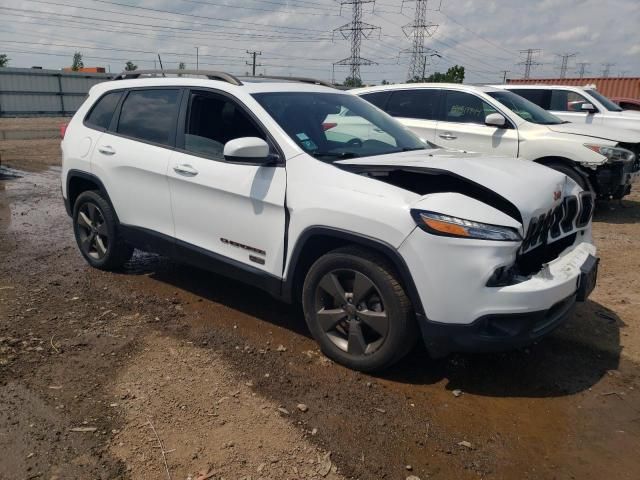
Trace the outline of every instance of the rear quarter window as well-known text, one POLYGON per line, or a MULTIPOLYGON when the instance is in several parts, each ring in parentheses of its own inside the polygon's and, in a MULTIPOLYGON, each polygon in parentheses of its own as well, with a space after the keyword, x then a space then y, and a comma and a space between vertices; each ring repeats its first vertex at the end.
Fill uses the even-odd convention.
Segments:
POLYGON ((174 134, 178 103, 179 89, 151 89, 149 90, 133 90, 129 92, 122 105, 117 132, 123 135, 148 142, 164 145, 171 145, 174 134))
POLYGON ((104 130, 108 128, 111 122, 113 115, 123 93, 121 90, 116 92, 111 92, 104 95, 96 102, 85 119, 85 125, 98 129, 104 130))

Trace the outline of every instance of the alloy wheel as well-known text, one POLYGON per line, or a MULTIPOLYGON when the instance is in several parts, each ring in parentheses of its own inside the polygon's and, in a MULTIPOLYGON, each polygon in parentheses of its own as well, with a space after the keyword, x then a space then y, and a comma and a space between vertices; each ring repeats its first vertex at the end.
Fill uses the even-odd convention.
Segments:
POLYGON ((77 222, 80 246, 84 253, 94 259, 101 260, 107 253, 109 246, 109 239, 107 226, 102 212, 98 206, 91 202, 86 202, 79 209, 77 218, 77 222))
POLYGON ((380 293, 372 280, 365 275, 357 271, 349 269, 342 269, 332 271, 324 275, 318 284, 315 296, 316 303, 314 311, 319 325, 323 332, 339 349, 352 355, 359 356, 371 354, 378 350, 384 342, 389 330, 389 319, 382 300, 380 293))

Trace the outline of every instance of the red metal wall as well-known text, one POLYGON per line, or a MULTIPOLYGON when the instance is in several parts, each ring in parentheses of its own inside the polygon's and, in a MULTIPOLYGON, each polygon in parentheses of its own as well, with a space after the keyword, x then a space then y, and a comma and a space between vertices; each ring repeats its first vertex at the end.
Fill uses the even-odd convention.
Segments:
POLYGON ((640 77, 625 77, 615 78, 611 77, 607 78, 590 77, 588 78, 569 78, 519 79, 508 79, 506 83, 517 84, 529 84, 564 85, 579 86, 594 85, 600 93, 608 97, 620 97, 640 99, 640 77))

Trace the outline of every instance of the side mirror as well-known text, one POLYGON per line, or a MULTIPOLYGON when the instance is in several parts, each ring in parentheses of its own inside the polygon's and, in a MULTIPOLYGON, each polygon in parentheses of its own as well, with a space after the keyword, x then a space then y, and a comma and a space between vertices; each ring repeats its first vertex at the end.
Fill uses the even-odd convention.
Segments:
POLYGON ((269 163, 273 161, 269 154, 269 146, 265 140, 257 137, 243 137, 228 141, 224 146, 223 154, 226 160, 233 162, 262 163, 269 163))
POLYGON ((499 128, 504 128, 506 125, 506 118, 502 114, 498 113, 492 113, 487 115, 485 119, 485 125, 489 126, 493 126, 499 128))
POLYGON ((590 113, 594 113, 597 111, 594 105, 590 103, 582 103, 580 109, 584 112, 590 113))

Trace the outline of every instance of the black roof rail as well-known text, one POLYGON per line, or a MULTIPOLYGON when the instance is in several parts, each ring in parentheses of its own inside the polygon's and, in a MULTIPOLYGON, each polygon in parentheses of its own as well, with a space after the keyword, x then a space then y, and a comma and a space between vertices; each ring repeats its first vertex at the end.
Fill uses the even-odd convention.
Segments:
POLYGON ((204 76, 211 80, 217 80, 222 81, 239 86, 244 84, 236 77, 227 73, 218 71, 198 70, 174 69, 167 69, 163 70, 142 70, 124 71, 115 77, 114 80, 132 79, 136 79, 143 75, 156 76, 165 76, 166 74, 175 75, 197 75, 204 76))
POLYGON ((253 77, 247 77, 247 81, 249 81, 253 78, 260 79, 266 79, 285 80, 320 85, 332 88, 336 87, 332 84, 326 81, 305 77, 283 76, 265 75, 261 75, 253 77))

